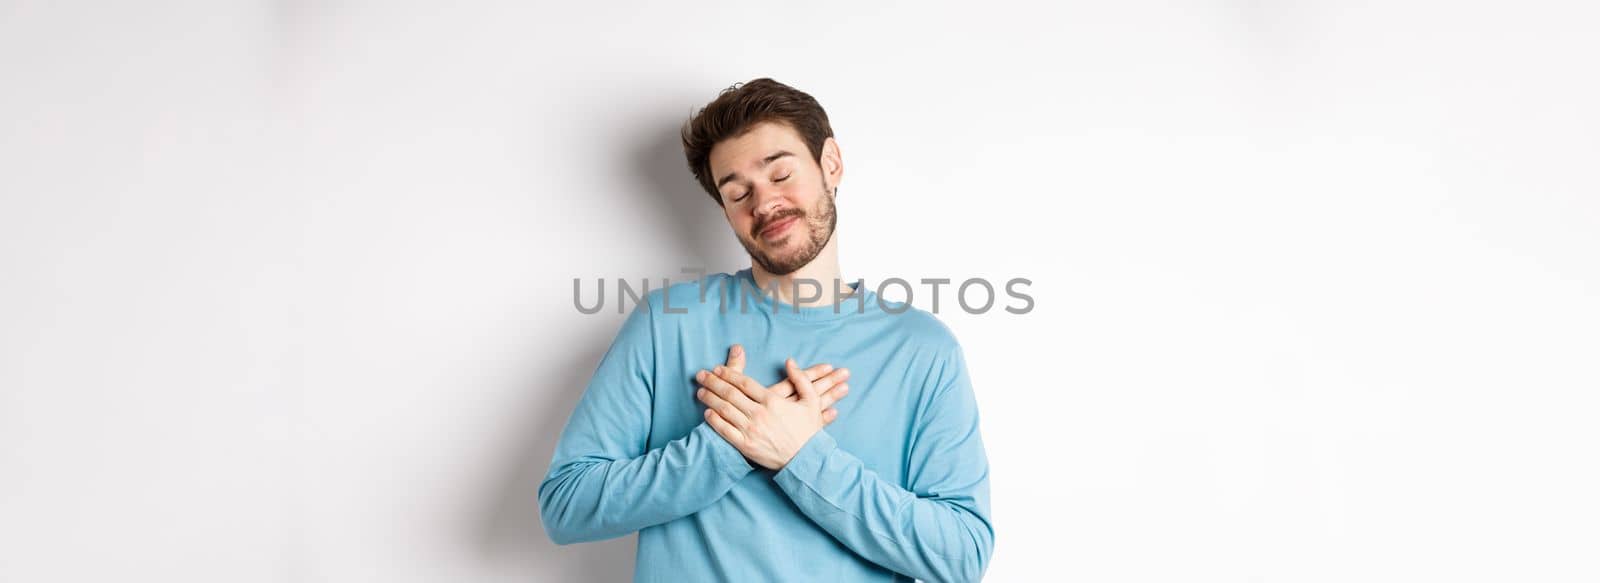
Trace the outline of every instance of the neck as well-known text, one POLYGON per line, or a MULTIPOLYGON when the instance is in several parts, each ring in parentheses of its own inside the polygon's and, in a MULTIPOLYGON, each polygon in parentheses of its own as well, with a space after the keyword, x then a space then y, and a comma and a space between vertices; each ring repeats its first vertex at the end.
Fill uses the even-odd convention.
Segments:
POLYGON ((776 282, 776 298, 785 303, 802 307, 832 306, 835 302, 834 285, 838 286, 840 296, 849 296, 854 290, 854 286, 840 280, 841 276, 838 260, 835 235, 829 241, 813 260, 793 272, 783 275, 771 274, 752 260, 752 275, 757 285, 764 290, 769 289, 776 282), (820 284, 820 297, 812 298, 817 292, 820 284))

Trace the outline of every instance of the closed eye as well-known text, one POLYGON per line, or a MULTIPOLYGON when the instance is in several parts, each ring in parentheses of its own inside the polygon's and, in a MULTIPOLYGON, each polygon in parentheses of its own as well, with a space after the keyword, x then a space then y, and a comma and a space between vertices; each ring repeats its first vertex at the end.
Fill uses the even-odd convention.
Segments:
MULTIPOLYGON (((738 202, 742 200, 748 196, 749 192, 748 191, 730 199, 733 202, 738 202)), ((773 179, 773 183, 784 181, 791 177, 792 173, 773 179)))

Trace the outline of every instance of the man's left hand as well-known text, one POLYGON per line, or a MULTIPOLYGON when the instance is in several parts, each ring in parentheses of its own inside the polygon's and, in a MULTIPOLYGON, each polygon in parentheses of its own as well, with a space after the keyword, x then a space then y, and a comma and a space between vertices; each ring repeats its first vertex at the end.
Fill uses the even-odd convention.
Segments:
POLYGON ((727 367, 718 367, 712 371, 699 370, 695 378, 704 388, 697 391, 697 398, 707 405, 706 419, 719 434, 749 459, 770 470, 781 470, 825 423, 822 413, 824 408, 811 381, 791 357, 785 361, 786 373, 799 398, 785 398, 774 395, 757 381, 727 367))

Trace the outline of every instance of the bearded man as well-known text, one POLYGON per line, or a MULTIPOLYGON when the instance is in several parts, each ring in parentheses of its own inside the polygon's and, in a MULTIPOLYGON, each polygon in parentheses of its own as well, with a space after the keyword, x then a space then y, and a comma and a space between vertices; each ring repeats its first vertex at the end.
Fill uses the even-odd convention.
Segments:
POLYGON ((961 348, 948 328, 925 310, 882 299, 861 284, 848 285, 840 277, 835 204, 845 166, 825 112, 811 95, 764 77, 728 88, 684 125, 682 139, 690 172, 718 206, 751 260, 751 267, 655 290, 629 314, 564 428, 539 495, 544 528, 557 544, 601 540, 639 532, 635 582, 757 582, 977 581, 985 571, 993 548, 987 460, 980 435, 977 405, 961 348))

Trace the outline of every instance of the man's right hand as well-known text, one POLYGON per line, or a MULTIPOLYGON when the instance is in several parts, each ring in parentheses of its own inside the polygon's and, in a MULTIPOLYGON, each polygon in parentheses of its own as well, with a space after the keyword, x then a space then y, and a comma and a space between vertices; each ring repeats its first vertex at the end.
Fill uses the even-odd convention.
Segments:
MULTIPOLYGON (((825 426, 837 418, 838 412, 832 405, 843 398, 848 392, 847 380, 849 375, 849 370, 845 368, 835 369, 830 365, 824 363, 815 365, 803 370, 818 393, 823 410, 822 417, 825 426)), ((745 364, 745 354, 741 345, 735 343, 730 348, 725 366, 742 374, 745 364)), ((776 397, 793 398, 796 391, 787 376, 782 380, 766 389, 776 397)))

